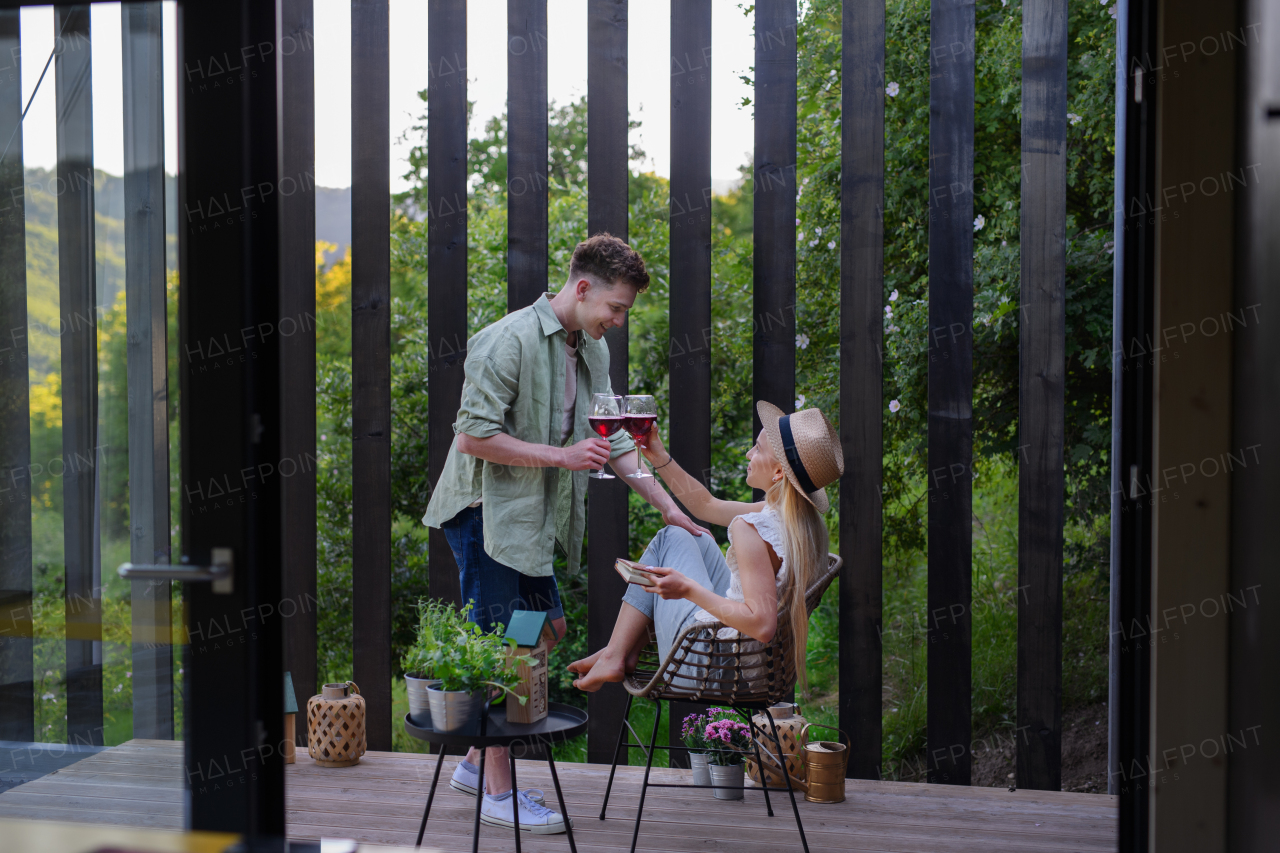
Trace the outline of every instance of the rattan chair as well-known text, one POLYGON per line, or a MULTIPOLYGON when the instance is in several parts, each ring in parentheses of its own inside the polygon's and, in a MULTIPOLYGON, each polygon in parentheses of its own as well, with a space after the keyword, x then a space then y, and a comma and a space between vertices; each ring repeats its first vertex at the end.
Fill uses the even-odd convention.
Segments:
MULTIPOLYGON (((600 817, 604 820, 620 751, 639 746, 647 755, 631 848, 635 852, 647 787, 680 787, 705 788, 709 786, 649 783, 649 778, 655 749, 682 749, 655 745, 662 714, 662 701, 682 701, 711 704, 732 709, 743 716, 750 728, 762 790, 769 816, 774 816, 769 791, 788 792, 804 850, 809 851, 789 772, 779 773, 786 781, 786 788, 767 785, 766 769, 785 767, 780 740, 769 707, 788 698, 797 680, 794 650, 794 635, 784 613, 780 609, 777 633, 768 644, 739 636, 721 623, 698 623, 681 633, 664 659, 660 659, 653 637, 640 656, 637 669, 622 682, 629 695, 619 733, 600 817), (655 701, 654 729, 647 746, 631 727, 628 719, 632 704, 637 698, 655 701), (764 711, 770 722, 770 735, 776 749, 767 766, 762 760, 751 711, 764 711), (628 729, 635 735, 635 745, 625 737, 628 729)), ((840 557, 830 554, 827 569, 810 586, 805 595, 806 611, 811 615, 843 564, 840 557)))

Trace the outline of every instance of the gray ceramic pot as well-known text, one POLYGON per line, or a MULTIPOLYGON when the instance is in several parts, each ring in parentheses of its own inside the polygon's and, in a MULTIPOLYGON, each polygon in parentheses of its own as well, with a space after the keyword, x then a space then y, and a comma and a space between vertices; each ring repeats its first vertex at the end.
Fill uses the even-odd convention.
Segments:
POLYGON ((428 687, 439 687, 439 679, 427 679, 406 675, 405 679, 408 698, 409 712, 410 719, 415 725, 422 726, 428 725, 431 721, 427 691, 428 687))
POLYGON ((443 733, 458 731, 478 719, 487 698, 487 691, 479 690, 472 693, 461 691, 444 691, 428 685, 427 692, 432 728, 437 732, 443 733))
POLYGON ((698 785, 710 785, 714 784, 711 779, 708 762, 709 756, 705 753, 700 753, 690 752, 689 755, 692 772, 692 783, 698 785))
POLYGON ((742 763, 731 765, 708 765, 713 784, 717 786, 733 786, 726 788, 716 788, 713 792, 716 798, 728 800, 739 800, 744 799, 744 767, 742 763))

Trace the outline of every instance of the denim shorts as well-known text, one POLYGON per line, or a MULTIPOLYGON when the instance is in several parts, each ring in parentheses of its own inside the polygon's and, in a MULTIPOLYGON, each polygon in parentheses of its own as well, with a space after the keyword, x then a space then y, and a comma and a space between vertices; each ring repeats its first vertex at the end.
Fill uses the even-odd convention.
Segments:
POLYGON ((484 549, 482 505, 465 508, 441 527, 459 566, 462 603, 472 602, 471 620, 480 624, 482 630, 491 631, 497 623, 509 625, 513 610, 544 610, 552 620, 562 618, 564 614, 555 577, 531 577, 494 560, 484 549))

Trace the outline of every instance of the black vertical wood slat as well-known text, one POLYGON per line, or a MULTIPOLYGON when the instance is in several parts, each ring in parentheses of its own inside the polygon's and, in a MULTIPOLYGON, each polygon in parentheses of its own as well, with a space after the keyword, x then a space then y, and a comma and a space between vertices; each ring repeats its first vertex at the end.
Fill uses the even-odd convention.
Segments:
MULTIPOLYGON (((628 239, 628 5, 627 0, 588 0, 587 66, 588 70, 588 234, 608 232, 624 240, 628 239)), ((588 652, 607 646, 626 585, 611 567, 619 555, 629 554, 628 487, 622 479, 606 480, 591 479, 588 494, 588 652)), ((610 684, 589 696, 588 762, 611 763, 617 728, 626 706, 626 695, 620 685, 610 684)), ((628 323, 605 334, 610 353, 610 375, 613 392, 624 396, 628 391, 628 323)))
POLYGON ((1067 57, 1067 0, 1026 0, 1023 6, 1023 67, 1019 425, 1019 556, 1017 666, 1017 787, 1040 790, 1061 789, 1062 570, 1063 566, 1064 481, 1065 281, 1067 57))
POLYGON ((797 0, 764 0, 755 4, 755 93, 753 318, 753 438, 762 428, 754 401, 767 400, 788 413, 794 409, 795 379, 796 162, 797 82, 797 0))
POLYGON ((853 739, 847 775, 852 778, 880 778, 882 721, 882 426, 883 248, 885 3, 844 4, 842 16, 841 303, 840 367, 840 427, 845 470, 840 482, 840 552, 844 560, 840 589, 840 726, 853 739))
POLYGON ((390 239, 388 221, 390 206, 389 58, 388 0, 351 0, 352 223, 353 610, 353 677, 366 699, 368 749, 391 750, 391 515, 390 450, 391 428, 390 381, 390 239))
MULTIPOLYGON (((669 321, 670 451, 684 469, 709 487, 711 460, 711 123, 712 3, 708 0, 689 0, 671 5, 671 109, 670 260, 671 278, 669 321)), ((683 719, 703 706, 681 702, 672 704, 668 723, 671 744, 678 744, 683 719)), ((687 750, 671 751, 672 766, 688 766, 687 750)))
POLYGON ((508 311, 530 306, 548 288, 548 183, 547 0, 507 0, 508 55, 508 145, 507 149, 508 231, 508 311))
MULTIPOLYGON (((278 469, 282 502, 281 524, 284 543, 282 570, 284 627, 285 666, 301 701, 319 692, 317 665, 317 591, 316 400, 315 251, 316 229, 314 176, 315 156, 314 12, 312 0, 281 0, 278 6, 280 48, 276 53, 281 95, 279 206, 280 238, 281 457, 278 469)), ((298 726, 298 743, 306 744, 305 726, 298 726)))
POLYGON ((56 7, 54 26, 65 48, 55 56, 57 155, 57 176, 62 192, 58 199, 58 233, 61 346, 63 489, 66 620, 67 737, 70 744, 99 744, 103 743, 100 580, 97 558, 97 368, 92 91, 92 71, 89 6, 56 7))
MULTIPOLYGON (((159 1, 122 4, 122 36, 125 227, 130 513, 132 531, 130 558, 137 563, 169 563, 170 553, 166 266, 162 15, 159 1)), ((174 727, 170 581, 142 580, 131 583, 133 730, 134 738, 173 739, 174 727)))
MULTIPOLYGON (((433 488, 443 469, 454 438, 452 427, 461 402, 467 335, 467 218, 466 0, 431 0, 428 9, 428 159, 428 266, 429 418, 433 427, 429 431, 430 477, 433 488)), ((457 564, 442 530, 430 529, 430 596, 461 605, 460 581, 457 564)))
MULTIPOLYGON (((0 204, 0 328, 0 427, 0 500, 5 508, 0 513, 0 740, 34 742, 33 644, 32 633, 32 539, 29 394, 25 233, 25 202, 20 192, 0 204)), ((0 164, 0 185, 17 188, 23 186, 23 157, 21 125, 22 102, 19 9, 0 11, 0 139, 9 144, 0 164)))
POLYGON ((971 632, 972 352, 973 136, 975 7, 972 0, 933 0, 931 8, 931 74, 930 99, 929 353, 928 394, 928 614, 927 713, 928 781, 968 786, 971 770, 971 632))
POLYGON ((282 620, 265 617, 281 604, 280 479, 261 475, 280 462, 280 335, 264 333, 279 322, 278 200, 264 188, 276 186, 279 166, 276 58, 241 47, 276 44, 275 4, 240 0, 215 4, 179 3, 177 14, 179 86, 179 334, 182 555, 197 565, 208 563, 214 548, 231 548, 235 563, 231 593, 215 592, 209 583, 186 583, 183 594, 190 645, 186 646, 183 687, 187 829, 246 833, 251 839, 284 835, 284 763, 278 745, 283 737, 282 620), (244 81, 225 85, 228 73, 244 81))
POLYGON ((1153 512, 1148 491, 1156 476, 1153 464, 1155 370, 1149 352, 1154 332, 1156 265, 1156 230, 1140 218, 1127 215, 1132 209, 1143 210, 1159 192, 1156 175, 1158 73, 1135 74, 1142 60, 1159 55, 1160 45, 1155 0, 1131 0, 1117 20, 1117 119, 1116 152, 1117 213, 1113 319, 1113 451, 1112 598, 1117 620, 1111 634, 1111 664, 1116 691, 1111 699, 1118 707, 1115 718, 1118 730, 1111 739, 1109 788, 1119 799, 1119 850, 1148 850, 1149 844, 1151 795, 1154 782, 1148 773, 1151 748, 1151 651, 1143 626, 1150 624, 1152 600, 1153 512))
MULTIPOLYGON (((1255 853, 1272 848, 1280 831, 1280 811, 1274 807, 1277 743, 1268 733, 1280 729, 1280 680, 1258 674, 1275 672, 1280 661, 1280 622, 1275 615, 1275 597, 1269 593, 1280 580, 1280 566, 1274 556, 1280 552, 1280 493, 1274 482, 1275 439, 1280 421, 1280 338, 1277 332, 1276 306, 1280 301, 1280 241, 1275 240, 1274 223, 1280 220, 1280 128, 1267 109, 1275 103, 1274 76, 1267 74, 1280 50, 1280 32, 1268 26, 1240 64, 1243 95, 1238 113, 1241 159, 1262 178, 1245 186, 1237 220, 1240 236, 1233 311, 1251 322, 1234 335, 1233 367, 1232 448, 1249 451, 1251 465, 1236 466, 1232 474, 1231 591, 1246 595, 1247 606, 1234 608, 1230 626, 1229 713, 1227 732, 1246 733, 1248 748, 1234 749, 1227 763, 1227 850, 1255 853)), ((1259 0, 1241 6, 1241 21, 1261 21, 1268 8, 1259 0)))

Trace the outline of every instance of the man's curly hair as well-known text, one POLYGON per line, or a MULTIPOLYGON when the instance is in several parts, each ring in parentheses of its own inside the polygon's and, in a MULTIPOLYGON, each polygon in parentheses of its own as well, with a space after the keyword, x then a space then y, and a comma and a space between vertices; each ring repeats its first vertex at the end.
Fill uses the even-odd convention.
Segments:
POLYGON ((602 231, 577 244, 573 253, 570 266, 570 277, 576 279, 581 276, 587 276, 609 288, 621 282, 630 285, 642 294, 648 289, 650 278, 646 270, 643 258, 624 241, 602 231))

